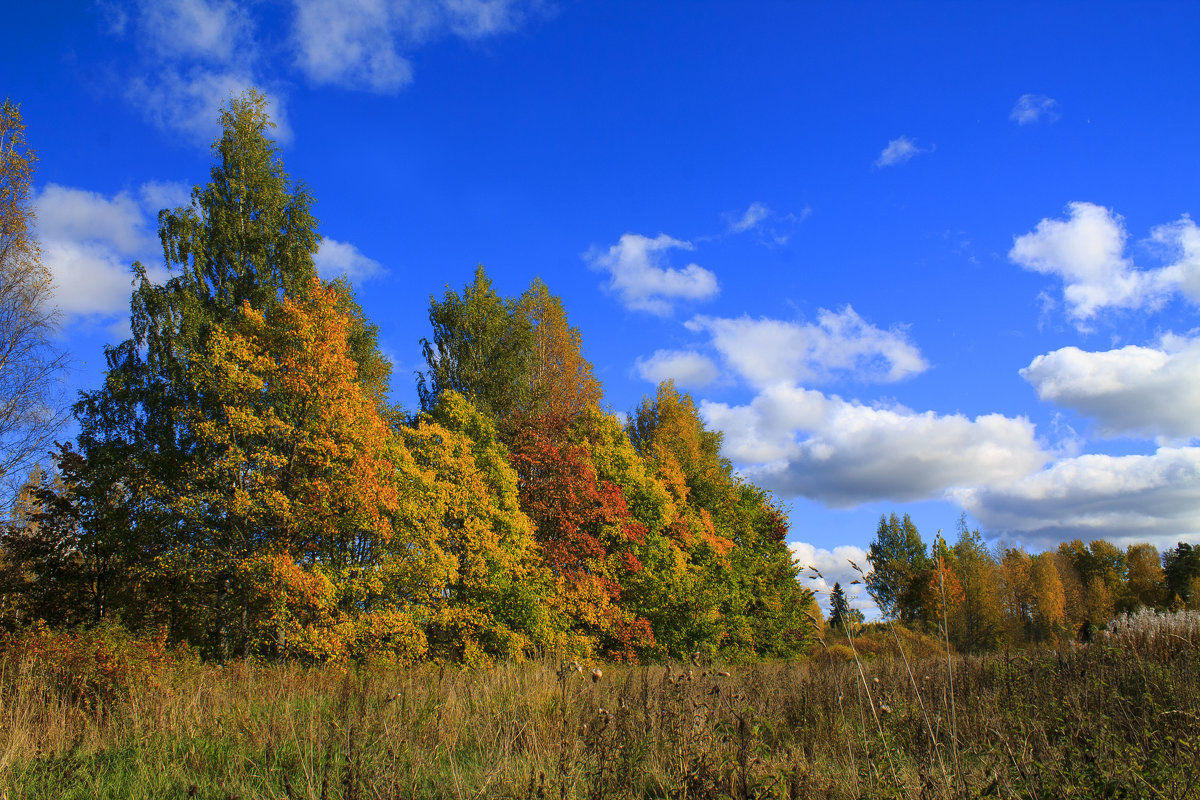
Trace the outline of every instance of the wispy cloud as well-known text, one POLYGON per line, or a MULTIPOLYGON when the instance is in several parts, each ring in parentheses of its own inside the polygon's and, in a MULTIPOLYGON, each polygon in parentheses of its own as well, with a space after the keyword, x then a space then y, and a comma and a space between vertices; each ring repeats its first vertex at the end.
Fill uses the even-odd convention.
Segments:
POLYGON ((219 107, 252 86, 262 88, 269 97, 276 138, 285 142, 292 138, 281 93, 269 91, 272 81, 260 56, 265 52, 257 27, 246 6, 226 0, 139 0, 120 16, 114 32, 131 40, 137 61, 125 87, 125 98, 161 129, 184 133, 194 144, 209 144, 219 130, 219 107))
POLYGON ((652 239, 639 234, 627 233, 605 251, 594 249, 583 256, 594 269, 610 273, 609 289, 617 294, 628 309, 645 311, 662 316, 670 314, 676 300, 701 300, 713 297, 719 292, 718 280, 712 272, 692 262, 679 269, 666 264, 667 254, 672 250, 690 251, 694 248, 690 242, 675 239, 663 233, 652 239))
POLYGON ((433 39, 443 36, 454 36, 470 40, 496 35, 516 28, 530 12, 530 4, 513 0, 413 0, 409 2, 387 2, 383 0, 294 0, 295 12, 292 37, 296 65, 314 85, 331 85, 380 93, 394 93, 413 80, 412 64, 404 54, 433 39))
POLYGON ((769 216, 770 212, 769 208, 763 204, 758 202, 753 202, 740 216, 730 222, 729 227, 729 231, 733 233, 740 233, 755 228, 769 216))
POLYGON ((1040 94, 1024 94, 1017 101, 1010 114, 1010 119, 1020 125, 1034 124, 1042 121, 1053 122, 1059 118, 1058 105, 1054 99, 1040 94))
POLYGON ((935 146, 919 147, 914 140, 904 135, 890 141, 875 161, 875 166, 880 168, 902 164, 910 160, 918 154, 933 152, 935 146))
POLYGON ((514 30, 543 5, 537 0, 291 0, 290 18, 278 19, 279 7, 220 0, 136 0, 103 8, 109 32, 131 42, 134 58, 129 66, 124 91, 126 99, 162 128, 183 133, 196 143, 208 144, 217 133, 219 106, 254 85, 270 98, 276 138, 286 143, 291 137, 286 115, 285 90, 297 71, 312 84, 391 94, 410 84, 414 72, 408 55, 434 40, 447 37, 475 40, 514 30))

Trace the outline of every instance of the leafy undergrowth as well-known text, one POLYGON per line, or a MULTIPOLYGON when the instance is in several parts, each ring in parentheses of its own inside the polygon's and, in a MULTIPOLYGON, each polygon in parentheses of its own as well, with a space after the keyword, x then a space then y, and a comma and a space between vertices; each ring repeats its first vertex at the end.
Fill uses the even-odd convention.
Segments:
POLYGON ((1200 797, 1200 635, 1151 620, 1065 651, 1018 651, 983 657, 940 657, 901 633, 908 665, 881 646, 879 655, 856 662, 825 652, 803 663, 605 667, 595 681, 590 667, 540 662, 474 671, 428 665, 402 671, 256 664, 202 665, 151 640, 134 640, 112 631, 51 642, 8 641, 0 661, 0 790, 5 798, 449 798, 472 797, 591 798, 1200 797))

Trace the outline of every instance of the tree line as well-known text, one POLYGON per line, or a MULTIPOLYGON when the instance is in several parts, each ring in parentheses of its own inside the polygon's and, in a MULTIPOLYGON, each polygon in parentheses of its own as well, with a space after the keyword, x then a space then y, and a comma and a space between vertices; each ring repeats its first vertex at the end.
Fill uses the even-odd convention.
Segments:
MULTIPOLYGON (((1122 549, 1105 540, 1064 542, 1055 550, 1033 555, 1018 547, 987 548, 978 529, 970 530, 962 517, 953 545, 938 535, 928 547, 909 516, 882 516, 867 556, 871 567, 864 584, 885 616, 920 630, 944 630, 959 651, 982 651, 1012 644, 1056 643, 1074 638, 1088 639, 1091 631, 1119 615, 1147 608, 1158 610, 1200 609, 1200 548, 1183 542, 1161 553, 1148 543, 1134 544, 1122 549)), ((840 584, 835 586, 830 622, 854 619, 840 584)))
POLYGON ((730 658, 796 655, 811 642, 814 596, 800 585, 788 546, 786 514, 767 492, 738 478, 720 454, 721 435, 705 426, 692 399, 667 381, 624 418, 604 408, 602 390, 561 301, 539 280, 518 298, 498 295, 481 266, 464 289, 431 299, 417 411, 409 413, 389 401, 391 367, 348 282, 320 280, 312 261, 320 242, 312 195, 283 168, 262 95, 250 92, 224 107, 208 183, 194 187, 189 205, 159 212, 159 234, 170 278, 158 284, 135 262, 129 340, 107 348, 104 384, 81 394, 72 409, 79 435, 55 449, 49 471, 35 470, 21 492, 0 538, 0 618, 2 627, 92 625, 114 620, 134 631, 160 631, 214 659, 255 656, 316 662, 352 659, 404 663, 426 658, 474 664, 538 654, 635 660, 704 653, 730 658))

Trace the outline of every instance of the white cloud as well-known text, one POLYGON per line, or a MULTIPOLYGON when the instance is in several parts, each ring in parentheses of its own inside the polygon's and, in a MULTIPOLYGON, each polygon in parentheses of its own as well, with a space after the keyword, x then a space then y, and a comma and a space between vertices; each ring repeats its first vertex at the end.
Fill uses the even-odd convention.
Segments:
POLYGON ((820 309, 816 324, 746 317, 732 319, 697 316, 686 324, 690 330, 707 332, 726 363, 758 388, 782 381, 799 382, 829 379, 841 372, 861 380, 893 382, 918 374, 929 367, 917 348, 909 341, 903 328, 884 331, 865 321, 848 305, 838 312, 820 309))
POLYGON ((143 0, 139 5, 140 17, 139 21, 143 43, 160 58, 166 61, 201 59, 224 63, 230 62, 253 37, 253 26, 243 9, 233 2, 207 2, 203 0, 143 0))
POLYGON ((501 33, 516 27, 524 16, 523 4, 506 0, 419 0, 415 2, 389 2, 385 0, 294 0, 295 17, 292 35, 296 66, 314 83, 385 93, 395 92, 412 82, 412 65, 401 51, 442 35, 452 35, 471 40, 501 33))
POLYGON ((1154 229, 1151 241, 1179 257, 1177 262, 1158 269, 1139 270, 1125 254, 1127 235, 1122 217, 1104 207, 1085 202, 1072 202, 1067 207, 1069 219, 1043 219, 1032 232, 1015 238, 1009 257, 1013 262, 1033 271, 1060 277, 1064 284, 1063 294, 1071 316, 1080 326, 1106 308, 1151 309, 1158 307, 1176 291, 1182 291, 1193 303, 1200 303, 1200 232, 1190 218, 1184 216, 1177 222, 1154 229))
POLYGON ((1162 549, 1182 539, 1197 540, 1200 535, 1200 447, 1160 448, 1152 455, 1109 456, 1093 454, 1064 459, 1006 487, 964 489, 954 493, 958 502, 990 531, 1007 534, 1036 549, 1052 548, 1064 540, 1105 538, 1120 545, 1147 541, 1162 549))
POLYGON ((189 206, 191 202, 191 187, 186 184, 178 182, 156 181, 150 181, 143 184, 138 191, 139 197, 145 209, 152 212, 163 209, 173 210, 177 208, 189 206))
POLYGON ((1166 285, 1176 288, 1194 305, 1200 305, 1200 228, 1186 213, 1180 220, 1153 228, 1150 241, 1166 252, 1167 257, 1177 259, 1161 270, 1163 274, 1162 280, 1166 285))
POLYGON ((1044 95, 1036 94, 1024 94, 1017 101, 1010 114, 1010 119, 1021 125, 1036 123, 1043 120, 1050 122, 1056 121, 1059 117, 1057 109, 1058 105, 1055 100, 1044 95))
POLYGON ((679 386, 698 387, 708 386, 718 378, 718 367, 708 358, 694 351, 672 351, 659 349, 650 358, 638 358, 635 368, 639 376, 648 381, 657 384, 668 379, 673 379, 679 386))
POLYGON ((741 233, 756 227, 769 216, 770 211, 764 204, 757 202, 753 202, 741 216, 730 223, 729 230, 733 233, 741 233))
MULTIPOLYGON (((182 132, 195 144, 210 144, 220 132, 220 109, 234 97, 240 96, 259 83, 248 70, 216 70, 198 66, 181 69, 167 65, 150 76, 131 80, 126 93, 127 99, 136 106, 156 125, 165 130, 182 132)), ((270 134, 277 140, 286 144, 292 137, 286 111, 278 95, 268 94, 268 113, 275 126, 270 134)))
POLYGON ((344 276, 352 282, 365 280, 380 275, 385 271, 380 263, 364 255, 352 244, 324 237, 314 258, 314 263, 321 278, 330 279, 344 276))
POLYGON ((889 142, 875 162, 876 167, 885 167, 904 163, 920 153, 932 152, 933 147, 921 148, 910 137, 902 136, 889 142))
POLYGON ((1184 440, 1200 437, 1200 338, 1165 336, 1159 348, 1130 346, 1103 352, 1086 352, 1075 347, 1066 347, 1035 358, 1020 374, 1036 388, 1040 398, 1096 419, 1104 435, 1156 436, 1168 440, 1184 440))
MULTIPOLYGON (((190 205, 190 191, 184 184, 156 181, 143 184, 136 191, 107 196, 82 189, 49 184, 34 197, 44 261, 54 275, 56 304, 67 314, 79 316, 128 314, 132 282, 131 263, 140 259, 154 282, 161 283, 169 277, 162 263, 162 250, 157 234, 157 211, 190 205)), ((322 277, 331 278, 344 275, 354 281, 364 280, 384 272, 382 265, 361 253, 353 244, 325 238, 314 260, 322 277)))
POLYGON ((392 92, 408 84, 412 78, 411 64, 397 52, 392 29, 391 15, 387 4, 373 0, 358 0, 352 3, 341 0, 305 0, 296 3, 296 16, 293 34, 297 49, 297 65, 313 83, 338 85, 383 93, 392 92))
MULTIPOLYGON (((182 132, 196 144, 209 144, 219 130, 219 110, 233 96, 239 96, 251 87, 262 87, 266 82, 259 56, 264 50, 253 21, 245 7, 228 0, 143 0, 119 32, 132 38, 140 59, 138 74, 128 80, 125 97, 163 130, 182 132)), ((288 142, 290 133, 280 95, 269 93, 275 138, 288 142)))
POLYGON ((880 618, 881 614, 862 583, 854 584, 855 580, 862 581, 864 574, 870 574, 871 566, 867 560, 867 552, 857 546, 839 546, 831 550, 820 548, 806 542, 793 542, 789 545, 796 562, 802 567, 801 584, 817 593, 817 599, 827 620, 830 613, 830 597, 835 583, 840 583, 852 607, 861 610, 868 619, 880 618), (863 575, 852 568, 851 560, 863 570, 863 575), (813 574, 814 567, 820 575, 813 574))
POLYGON ((943 497, 948 490, 959 487, 1000 485, 1020 479, 1045 464, 1051 458, 1034 437, 1034 425, 1027 419, 991 414, 970 419, 964 416, 917 412, 901 407, 868 406, 792 385, 778 384, 761 392, 749 405, 735 406, 705 401, 700 404, 705 420, 725 433, 725 453, 754 481, 785 496, 802 496, 833 507, 848 507, 871 501, 888 500, 903 502, 943 497))
POLYGON ((662 234, 652 239, 638 234, 626 233, 605 252, 594 250, 584 256, 594 269, 606 271, 610 274, 609 288, 618 294, 626 308, 645 311, 662 316, 670 314, 674 300, 701 300, 717 295, 719 288, 716 275, 692 262, 681 269, 665 266, 665 253, 673 249, 692 250, 691 243, 662 234))
POLYGON ((162 259, 154 229, 156 209, 146 204, 146 199, 179 194, 179 188, 171 184, 155 183, 144 186, 137 194, 142 200, 125 191, 110 197, 80 189, 50 183, 38 193, 34 200, 38 215, 38 234, 41 241, 44 261, 54 275, 56 304, 66 313, 72 315, 117 314, 128 312, 132 278, 129 270, 133 260, 142 259, 158 281, 166 274, 158 264, 162 259))

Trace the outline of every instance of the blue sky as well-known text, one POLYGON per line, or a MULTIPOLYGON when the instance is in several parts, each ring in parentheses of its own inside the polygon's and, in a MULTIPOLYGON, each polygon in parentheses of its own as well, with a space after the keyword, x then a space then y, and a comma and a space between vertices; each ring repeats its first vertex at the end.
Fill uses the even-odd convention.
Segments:
POLYGON ((833 578, 871 542, 880 513, 909 512, 927 539, 966 514, 990 539, 1041 550, 1073 537, 1170 544, 1200 540, 1200 236, 1200 170, 1199 5, 1192 3, 732 3, 520 2, 516 0, 279 0, 246 4, 208 0, 82 3, 10 3, 0 67, 3 90, 20 103, 40 160, 35 186, 43 251, 56 276, 75 388, 94 388, 102 375, 102 345, 125 337, 130 262, 157 266, 156 210, 186 201, 189 186, 207 179, 217 106, 231 92, 256 84, 272 98, 286 168, 313 191, 325 241, 319 259, 323 274, 349 273, 395 367, 394 398, 412 408, 429 296, 464 284, 482 262, 502 292, 518 294, 538 275, 564 300, 615 411, 628 411, 665 376, 692 393, 741 472, 791 503, 795 552, 833 578))

